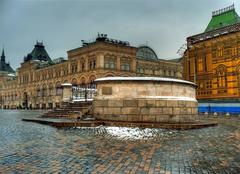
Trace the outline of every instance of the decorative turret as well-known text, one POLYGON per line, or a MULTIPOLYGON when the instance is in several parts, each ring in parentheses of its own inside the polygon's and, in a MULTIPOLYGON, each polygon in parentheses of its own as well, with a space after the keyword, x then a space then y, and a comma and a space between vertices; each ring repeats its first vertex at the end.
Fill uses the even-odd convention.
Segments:
POLYGON ((5 62, 5 56, 4 49, 2 50, 1 61, 4 62, 5 62))
POLYGON ((10 65, 10 63, 6 63, 5 60, 5 55, 4 50, 3 48, 2 52, 0 64, 0 71, 4 71, 10 73, 14 73, 14 71, 10 65))
POLYGON ((31 60, 36 60, 50 62, 52 61, 44 47, 43 42, 39 42, 37 41, 34 47, 34 48, 31 53, 29 53, 25 58, 24 56, 24 60, 25 62, 31 60))

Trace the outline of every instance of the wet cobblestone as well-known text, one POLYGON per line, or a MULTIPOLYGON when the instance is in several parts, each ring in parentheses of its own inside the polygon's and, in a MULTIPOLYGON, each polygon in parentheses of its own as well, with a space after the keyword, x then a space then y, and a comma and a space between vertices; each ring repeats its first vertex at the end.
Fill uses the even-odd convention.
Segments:
POLYGON ((1 111, 0 116, 0 173, 64 173, 135 173, 144 174, 148 173, 173 174, 240 174, 240 132, 239 127, 227 126, 221 124, 216 127, 206 128, 197 130, 179 131, 172 131, 159 129, 117 128, 105 127, 87 128, 57 129, 49 126, 28 122, 21 122, 22 117, 31 117, 40 114, 39 112, 17 111, 1 111))

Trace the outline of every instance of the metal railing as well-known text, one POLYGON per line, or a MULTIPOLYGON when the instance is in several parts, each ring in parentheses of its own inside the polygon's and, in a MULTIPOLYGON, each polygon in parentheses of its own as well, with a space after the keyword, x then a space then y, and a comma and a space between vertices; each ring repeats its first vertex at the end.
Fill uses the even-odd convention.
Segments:
POLYGON ((95 96, 97 91, 96 86, 96 84, 91 83, 93 84, 88 84, 76 85, 72 86, 72 100, 75 101, 92 101, 94 97, 95 96))

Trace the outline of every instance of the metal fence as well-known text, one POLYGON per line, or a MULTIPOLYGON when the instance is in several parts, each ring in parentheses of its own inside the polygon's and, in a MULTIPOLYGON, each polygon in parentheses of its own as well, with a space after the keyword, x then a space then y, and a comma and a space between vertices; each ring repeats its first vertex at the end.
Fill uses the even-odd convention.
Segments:
POLYGON ((74 85, 72 88, 72 97, 73 101, 92 101, 94 96, 95 96, 97 91, 96 86, 96 84, 85 84, 83 85, 74 85))

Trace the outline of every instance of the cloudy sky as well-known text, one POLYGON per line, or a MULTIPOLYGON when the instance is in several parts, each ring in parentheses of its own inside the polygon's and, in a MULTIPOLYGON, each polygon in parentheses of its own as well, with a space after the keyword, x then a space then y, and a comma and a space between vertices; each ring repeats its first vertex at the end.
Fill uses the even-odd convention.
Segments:
POLYGON ((179 48, 185 43, 186 37, 203 32, 211 18, 212 11, 234 4, 236 11, 240 14, 240 0, 18 0, 14 1, 10 0, 0 0, 0 46, 5 48, 6 59, 10 62, 13 68, 17 68, 23 60, 23 57, 28 54, 32 50, 36 40, 43 41, 51 58, 67 57, 66 51, 81 46, 81 40, 91 40, 95 38, 98 32, 107 34, 111 38, 129 41, 131 45, 136 46, 146 43, 155 50, 159 58, 168 59, 180 57, 176 53, 179 48))

